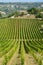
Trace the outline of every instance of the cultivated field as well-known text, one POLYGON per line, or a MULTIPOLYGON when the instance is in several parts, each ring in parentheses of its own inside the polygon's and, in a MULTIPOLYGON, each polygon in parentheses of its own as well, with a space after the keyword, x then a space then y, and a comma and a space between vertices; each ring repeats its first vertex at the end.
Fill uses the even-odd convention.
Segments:
POLYGON ((42 21, 35 19, 0 19, 0 65, 43 65, 43 34, 41 29, 40 31, 41 25, 43 28, 43 21, 42 21))

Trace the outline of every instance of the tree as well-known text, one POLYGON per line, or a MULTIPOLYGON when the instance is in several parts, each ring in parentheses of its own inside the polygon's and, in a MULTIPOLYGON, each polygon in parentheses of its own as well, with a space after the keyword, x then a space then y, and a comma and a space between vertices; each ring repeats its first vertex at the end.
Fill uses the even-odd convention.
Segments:
POLYGON ((20 16, 23 16, 24 14, 24 12, 22 12, 21 11, 20 16))
POLYGON ((26 11, 31 14, 36 14, 40 12, 40 9, 34 8, 32 8, 26 11))
POLYGON ((39 14, 36 14, 36 18, 42 18, 42 14, 41 13, 37 13, 39 14))
POLYGON ((0 12, 0 17, 1 19, 2 15, 0 12))
POLYGON ((8 15, 8 18, 15 15, 13 14, 15 13, 12 13, 8 15))
POLYGON ((19 12, 15 12, 14 14, 16 18, 17 17, 19 16, 19 12))
POLYGON ((42 18, 43 21, 43 14, 41 14, 42 18))

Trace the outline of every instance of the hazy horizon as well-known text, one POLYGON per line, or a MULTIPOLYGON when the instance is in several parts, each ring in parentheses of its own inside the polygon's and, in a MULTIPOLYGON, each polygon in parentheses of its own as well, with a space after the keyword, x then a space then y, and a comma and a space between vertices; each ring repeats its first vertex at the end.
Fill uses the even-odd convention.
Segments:
POLYGON ((0 2, 6 2, 4 3, 11 2, 43 2, 43 0, 0 0, 0 2))

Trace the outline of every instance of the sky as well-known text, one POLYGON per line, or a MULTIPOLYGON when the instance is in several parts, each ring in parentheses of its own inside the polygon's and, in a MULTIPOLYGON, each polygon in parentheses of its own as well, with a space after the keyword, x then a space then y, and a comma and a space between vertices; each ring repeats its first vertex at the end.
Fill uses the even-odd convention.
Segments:
POLYGON ((43 2, 43 0, 0 0, 0 2, 43 2))

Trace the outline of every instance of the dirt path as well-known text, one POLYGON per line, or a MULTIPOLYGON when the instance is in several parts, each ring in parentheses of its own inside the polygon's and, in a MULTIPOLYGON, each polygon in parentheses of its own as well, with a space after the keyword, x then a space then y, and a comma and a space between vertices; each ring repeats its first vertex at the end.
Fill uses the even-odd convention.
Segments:
POLYGON ((11 59, 7 64, 8 65, 20 65, 20 56, 18 52, 19 50, 19 45, 18 48, 11 59))
POLYGON ((37 62, 36 62, 31 54, 25 54, 25 60, 24 65, 38 65, 37 62))
POLYGON ((0 60, 0 65, 2 65, 4 60, 4 57, 1 57, 0 60))
POLYGON ((19 56, 18 52, 16 52, 8 63, 7 65, 20 65, 20 54, 19 56))

